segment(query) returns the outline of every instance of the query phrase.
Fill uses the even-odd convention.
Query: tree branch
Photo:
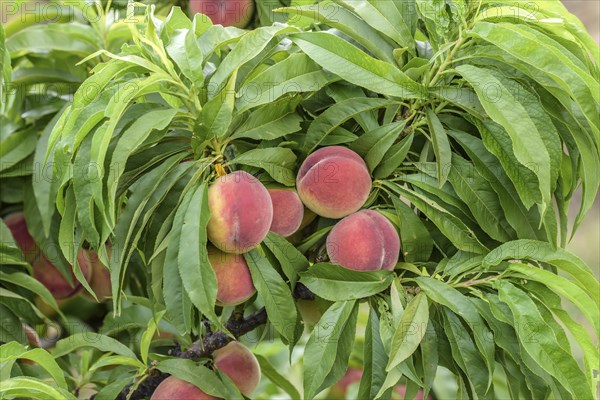
[[[168,352],[170,355],[181,358],[193,359],[197,358],[208,357],[216,350],[225,346],[235,339],[220,331],[213,332],[208,329],[206,335],[200,340],[195,341],[188,350],[182,351],[178,346]],[[243,312],[235,310],[225,325],[227,329],[236,339],[264,324],[267,322],[267,314],[264,307],[247,317],[243,318]],[[129,394],[132,385],[129,385],[122,390],[115,400],[125,400],[128,398],[132,400],[141,400],[149,397],[160,383],[169,376],[169,375],[153,368],[144,381],[142,381],[133,393]]]
[[[196,341],[187,350],[182,351],[178,345],[169,351],[169,355],[180,358],[192,359],[208,357],[215,351],[225,346],[230,342],[240,337],[262,325],[267,324],[268,317],[264,307],[246,317],[243,314],[243,309],[235,309],[225,325],[226,329],[234,336],[232,337],[220,330],[215,332],[212,331],[209,324],[206,325],[207,331],[203,338]],[[129,385],[122,390],[115,400],[140,400],[149,398],[156,388],[168,375],[156,369],[152,369],[146,379],[140,383],[136,390],[129,394],[132,385]],[[306,286],[301,283],[297,283],[294,289],[293,293],[294,299],[315,300],[315,295]]]

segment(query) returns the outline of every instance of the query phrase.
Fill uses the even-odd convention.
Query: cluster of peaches
[[[300,167],[296,181],[296,191],[289,189],[267,189],[258,179],[243,171],[236,171],[221,177],[208,189],[208,202],[211,215],[208,224],[208,237],[210,241],[208,256],[217,276],[218,288],[217,300],[223,305],[236,305],[249,299],[255,291],[245,259],[241,254],[253,249],[265,238],[269,231],[288,237],[296,232],[306,220],[303,207],[322,217],[341,220],[335,224],[326,241],[327,253],[331,262],[353,270],[392,270],[398,261],[400,246],[399,236],[393,225],[381,214],[372,210],[360,210],[368,198],[372,184],[368,168],[364,161],[358,154],[347,148],[339,146],[323,147],[309,155]]]
[[[61,300],[73,297],[81,292],[83,287],[77,280],[71,270],[71,278],[72,284],[64,277],[47,255],[54,253],[58,256],[59,248],[47,249],[44,255],[29,232],[23,212],[16,212],[5,216],[4,221],[25,257],[26,261],[32,266],[33,276],[49,290],[56,299]],[[109,272],[99,260],[95,251],[81,249],[78,254],[77,261],[86,280],[98,298],[103,299],[110,295],[111,289]]]

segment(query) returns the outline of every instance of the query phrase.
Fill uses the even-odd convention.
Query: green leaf
[[[489,184],[476,170],[472,164],[456,154],[452,154],[452,167],[450,170],[449,179],[453,187],[457,194],[467,206],[473,215],[479,225],[491,238],[501,242],[509,241],[514,237],[507,232],[506,227],[507,223],[503,216],[504,214],[499,202],[498,197]]]
[[[39,379],[31,377],[19,376],[21,377],[14,377],[1,382],[0,385],[0,393],[2,397],[13,398],[25,398],[45,400],[49,398],[55,399],[76,400],[76,397],[64,389],[52,386]]]
[[[565,278],[551,272],[525,264],[519,263],[510,263],[507,270],[517,272],[523,275],[527,278],[542,283],[554,291],[570,301],[578,307],[581,312],[585,315],[590,323],[592,323],[596,332],[600,332],[600,313],[598,309],[598,303],[595,303],[579,286]]]
[[[575,283],[589,294],[596,304],[600,304],[600,285],[590,269],[585,262],[575,255],[563,249],[555,249],[548,243],[540,241],[530,240],[516,240],[502,245],[487,254],[482,263],[483,268],[488,268],[499,265],[504,260],[519,260],[526,259],[534,261],[539,261],[547,263],[569,274],[575,279]]]
[[[9,283],[23,287],[36,294],[47,304],[63,318],[65,318],[55,299],[47,288],[39,281],[30,275],[20,272],[6,273],[0,271],[0,281],[9,282]],[[6,242],[2,241],[2,245]]]
[[[289,107],[289,102],[280,102],[270,103],[258,109],[255,109],[239,128],[237,128],[232,136],[233,139],[244,138],[248,138],[256,140],[272,140],[299,131],[301,127],[302,118]]]
[[[554,333],[550,327],[544,320],[532,299],[525,293],[506,281],[497,281],[496,285],[500,300],[509,306],[514,318],[514,325],[518,334],[519,341],[529,356],[544,370],[552,376],[567,389],[574,398],[593,398],[589,385],[586,381],[585,376],[571,353],[566,351],[558,342]],[[531,332],[536,332],[535,340],[529,340]]]
[[[282,147],[277,147],[273,148],[254,148],[239,155],[232,160],[233,163],[247,165],[263,169],[276,181],[286,186],[294,186],[295,182],[295,175],[294,171],[296,159],[295,155],[290,149]]]
[[[538,237],[538,233],[539,217],[537,222],[532,219],[531,212],[527,211],[512,183],[500,164],[497,158],[485,148],[483,142],[478,138],[467,133],[454,130],[448,130],[449,135],[458,142],[466,152],[473,163],[477,171],[490,185],[496,193],[502,208],[502,213],[498,215],[504,215],[507,221],[521,239],[534,239]]]
[[[492,23],[480,21],[473,26],[472,35],[494,44],[512,56],[532,67],[540,73],[556,83],[561,89],[570,94],[579,105],[590,123],[595,125],[597,131],[600,124],[597,117],[598,111],[596,105],[600,100],[600,86],[597,79],[578,66],[566,55],[561,52],[553,43],[549,44],[545,35],[522,24],[502,23]],[[507,40],[508,36],[512,40]]]
[[[3,304],[0,304],[0,341],[7,342],[15,341],[21,343],[27,343],[27,339],[22,328],[22,323],[11,307],[8,307]]]
[[[358,310],[356,301],[335,302],[323,315],[313,331],[305,347],[304,360],[304,398],[312,400],[318,392],[324,388],[325,379],[335,367],[336,361],[344,366],[342,376],[345,371],[354,339]]]
[[[181,71],[192,83],[197,90],[203,88],[204,78],[202,64],[203,60],[203,56],[200,48],[196,40],[196,36],[192,29],[177,29],[170,38],[166,50],[169,55],[177,65]]]
[[[368,2],[358,2],[345,0],[341,0],[340,3],[354,12],[372,27],[394,41],[397,47],[408,49],[413,56],[415,53],[415,40],[407,23],[410,18],[406,15],[402,15],[403,12],[408,14],[407,9],[403,7],[399,7],[392,2],[384,0],[375,0]]]
[[[284,273],[289,280],[291,288],[295,287],[298,278],[298,274],[309,269],[309,262],[303,254],[286,239],[273,232],[269,232],[263,243],[275,257],[281,266]]]
[[[426,196],[401,186],[384,181],[384,185],[400,195],[405,197],[429,218],[452,243],[457,249],[482,254],[488,251],[486,247],[478,240],[473,232],[458,218]]]
[[[7,38],[6,47],[9,52],[12,60],[27,54],[43,54],[49,51],[58,51],[65,52],[76,55],[80,57],[85,57],[97,50],[98,45],[98,38],[95,29],[88,25],[73,22],[65,24],[48,24],[31,26],[16,33]]]
[[[429,319],[429,310],[427,298],[423,293],[418,293],[408,304],[395,331],[392,341],[392,345],[388,362],[386,368],[387,371],[392,370],[409,357],[415,352],[424,336],[426,331]]]
[[[434,153],[436,157],[437,171],[437,175],[439,182],[439,187],[442,187],[446,181],[451,168],[452,158],[451,150],[446,131],[435,113],[432,109],[428,108],[426,112],[427,116],[427,121],[432,140]]]
[[[217,70],[210,80],[209,86],[220,90],[233,72],[244,64],[256,57],[269,43],[275,36],[291,32],[297,31],[297,28],[280,25],[261,27],[245,33],[231,51],[222,61]]]
[[[177,261],[182,282],[190,300],[198,310],[217,326],[222,326],[214,310],[217,294],[217,281],[215,273],[209,262],[206,249],[207,243],[207,235],[206,231],[210,213],[208,206],[208,193],[206,184],[198,185],[194,192],[190,191],[190,199],[187,208],[181,211],[184,215],[182,220],[181,237],[186,239],[180,241]],[[178,218],[176,214],[174,225],[178,222]]]
[[[329,107],[316,118],[310,125],[306,134],[304,145],[304,149],[308,154],[314,151],[325,139],[330,134],[343,123],[367,111],[374,110],[396,104],[396,102],[385,99],[377,98],[369,98],[363,97],[361,98],[351,98],[344,100]]]
[[[78,333],[58,341],[55,347],[52,351],[52,355],[56,358],[61,357],[81,348],[92,347],[105,353],[110,352],[133,359],[137,359],[136,355],[126,346],[115,339],[98,333],[91,334],[87,331],[82,333]]]
[[[378,58],[390,62],[395,62],[392,55],[394,48],[390,43],[377,32],[377,27],[370,25],[351,11],[332,1],[323,1],[318,3],[301,6],[294,5],[276,10],[287,13],[292,23],[298,18],[307,19],[309,18],[315,21],[339,30],[354,40]]]
[[[413,143],[414,135],[408,135],[399,142],[392,145],[386,153],[380,165],[374,170],[373,174],[376,179],[380,179],[388,177],[393,174],[400,165],[404,162]]]
[[[494,368],[494,343],[489,339],[493,337],[491,332],[476,309],[466,296],[454,288],[443,282],[436,279],[425,277],[419,277],[414,279],[430,300],[443,305],[459,316],[465,321],[472,331],[477,349],[482,355],[487,367],[487,372],[489,377],[488,386],[491,382]]]
[[[52,355],[43,349],[39,348],[29,350],[24,346],[18,345],[17,343],[11,342],[6,345],[0,346],[0,364],[17,359],[26,359],[34,362],[40,366],[49,373],[53,380],[59,388],[66,390],[68,389],[64,374]],[[7,346],[11,346],[13,349],[7,349]]]
[[[327,263],[318,263],[313,265],[305,272],[300,272],[301,282],[313,292],[320,297],[332,301],[338,301],[353,300],[371,296],[376,294],[389,287],[393,279],[394,275],[391,271],[354,271],[335,264]]]
[[[147,329],[143,333],[140,342],[140,354],[144,365],[146,365],[148,360],[148,354],[151,343],[154,336],[157,330],[158,323],[164,315],[165,311],[163,310],[153,316],[153,317],[148,323]]]
[[[427,95],[425,89],[419,84],[411,79],[392,64],[376,59],[370,56],[345,40],[333,34],[324,32],[308,32],[290,35],[293,41],[311,58],[318,64],[349,82],[380,94],[404,98],[423,98]]]
[[[274,384],[279,388],[289,395],[291,399],[300,399],[301,397],[298,391],[294,385],[285,377],[278,372],[276,368],[273,367],[267,358],[261,355],[255,354],[256,357],[259,363],[261,372],[264,375]]]
[[[181,234],[185,216],[193,196],[195,192],[190,191],[182,200],[178,208],[173,221],[171,230],[168,237],[168,246],[164,262],[163,271],[163,294],[168,318],[178,329],[180,333],[187,332],[191,329],[191,322],[192,304],[187,292],[184,288],[179,266],[179,256],[180,246],[186,242],[181,240]],[[217,287],[213,287],[210,291],[215,292]]]
[[[363,355],[363,371],[357,397],[358,399],[375,398],[380,389],[383,385],[387,374],[385,368],[388,361],[388,356],[383,345],[380,334],[380,321],[374,307],[371,306],[365,332]]]
[[[271,103],[287,94],[310,92],[316,92],[336,79],[334,75],[325,71],[305,54],[301,53],[296,53],[270,66],[256,75],[252,76],[241,84],[236,95],[236,108],[243,111],[265,104]]]
[[[190,383],[196,386],[209,395],[216,396],[223,398],[227,398],[228,393],[223,388],[224,384],[217,376],[214,372],[203,365],[191,360],[178,358],[166,359],[158,362],[156,368],[161,371],[169,374]]]
[[[454,361],[464,372],[468,381],[471,383],[475,392],[479,398],[487,398],[490,380],[482,354],[478,352],[469,333],[465,332],[465,328],[456,314],[445,308],[443,310],[445,331],[451,346],[452,356]]]
[[[375,169],[382,161],[392,145],[394,144],[404,128],[406,122],[400,121],[402,122],[385,125],[376,130],[381,130],[382,135],[376,135],[380,138],[373,144],[365,155],[364,159],[370,171],[373,172]]]
[[[263,299],[269,320],[277,331],[289,342],[293,342],[293,334],[296,324],[297,312],[295,304],[290,290],[276,270],[270,265],[266,258],[262,257],[255,248],[249,252],[243,254],[250,270],[253,282],[259,295]]]
[[[404,260],[408,262],[423,261],[429,260],[433,247],[433,241],[429,232],[422,221],[408,205],[395,196],[391,196],[392,201],[398,218],[400,235],[402,248],[401,250]]]
[[[537,177],[542,200],[541,204],[542,214],[547,207],[551,206],[551,175],[549,170],[550,158],[544,142],[536,126],[531,119],[528,112],[506,87],[488,70],[469,65],[461,65],[455,69],[474,87],[482,104],[488,115],[505,129],[512,141],[512,150],[517,160],[534,173]],[[498,96],[492,99],[484,91],[485,85],[493,85],[498,91]]]
[[[178,111],[171,109],[158,109],[146,113],[144,117],[135,121],[122,133],[115,146],[110,157],[110,168],[106,182],[106,196],[105,203],[109,208],[111,217],[113,216],[116,200],[116,195],[119,181],[126,168],[126,164],[129,157],[142,146],[154,130],[164,130],[171,122]]]
[[[234,70],[226,86],[216,95],[207,102],[201,112],[200,139],[205,140],[224,137],[227,133],[233,119],[233,112],[235,97],[235,84],[238,70]]]

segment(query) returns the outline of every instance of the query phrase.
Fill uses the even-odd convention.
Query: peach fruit
[[[73,280],[73,286],[65,279],[61,273],[45,256],[41,256],[32,263],[33,276],[47,288],[56,299],[63,299],[74,296],[82,289],[82,285],[77,280],[71,270],[71,276]],[[82,272],[86,280],[90,281],[92,276],[92,269],[82,250],[78,255],[78,262]]]
[[[282,189],[268,189],[272,201],[273,211],[273,219],[269,230],[284,237],[288,237],[298,230],[303,220],[304,212],[304,207],[298,195],[294,190]]]
[[[255,8],[254,0],[190,0],[189,5],[190,12],[193,14],[200,13],[209,17],[214,24],[219,24],[225,26],[232,26],[240,28],[246,27],[250,22],[253,16]]]
[[[348,388],[352,384],[360,382],[362,376],[363,370],[358,368],[354,368],[350,367],[347,371],[345,375],[334,385],[329,389],[328,395],[328,399],[345,399]]]
[[[212,246],[208,246],[208,258],[215,272],[217,280],[217,300],[221,305],[230,306],[242,303],[250,298],[256,291],[252,281],[251,275],[243,255],[226,253],[217,249]]]
[[[4,222],[10,230],[13,237],[16,243],[20,248],[24,255],[27,262],[31,264],[35,261],[39,253],[39,249],[29,232],[26,224],[25,217],[23,212],[17,212],[8,215],[4,218]]]
[[[364,161],[358,154],[347,148],[340,146],[328,146],[320,149],[309,155],[302,164],[298,172],[296,184],[299,196],[306,206],[320,216],[338,219],[357,211],[363,206],[369,195],[372,183],[368,169]]]
[[[110,276],[110,272],[100,260],[97,253],[93,250],[86,250],[85,252],[87,260],[91,266],[92,273],[90,285],[91,288],[96,295],[99,301],[106,300],[112,293]],[[111,258],[111,247],[107,244],[108,257]]]
[[[249,397],[259,384],[261,375],[260,367],[256,358],[251,351],[239,342],[231,342],[224,347],[219,349],[214,352],[214,361],[215,367],[227,375],[233,382],[243,395]]]
[[[400,248],[399,236],[394,227],[385,217],[376,211],[368,210],[362,210],[343,219],[335,225],[326,240],[326,248],[330,261],[352,270],[392,270],[398,261]]]
[[[241,254],[254,248],[264,239],[268,232],[273,218],[273,207],[269,193],[260,181],[245,171],[236,171],[220,178],[208,189],[208,204],[211,214],[207,227],[208,237],[212,244],[221,250],[230,253]]]
[[[151,396],[151,400],[208,400],[217,400],[217,398],[207,394],[193,384],[173,376],[170,376],[161,382],[156,388]]]

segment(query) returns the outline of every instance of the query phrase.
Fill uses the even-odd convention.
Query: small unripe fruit
[[[239,342],[231,342],[224,347],[219,349],[214,352],[214,363],[216,367],[230,378],[243,395],[249,397],[256,388],[260,382],[260,378],[261,374],[260,367],[256,358],[252,352]]]
[[[317,214],[324,217],[338,219],[357,211],[363,206],[369,195],[372,183],[368,169],[365,163],[358,154],[347,148],[340,146],[331,146],[322,148],[309,155],[302,164],[297,175],[296,185],[300,198],[306,206]]]
[[[298,230],[303,220],[304,212],[304,207],[298,195],[295,191],[287,189],[268,189],[271,198],[273,207],[273,218],[270,230],[271,231],[287,238]]]
[[[273,216],[273,207],[269,193],[262,183],[249,173],[242,171],[236,171],[220,178],[208,189],[208,204],[211,214],[207,228],[208,238],[214,246],[227,253],[241,254],[254,248],[265,238],[270,228]]]
[[[326,242],[327,253],[332,262],[352,270],[392,270],[398,261],[400,248],[400,242],[398,234],[392,224],[382,215],[375,211],[369,210],[362,210],[343,219],[336,224],[328,236]]]
[[[218,291],[217,292],[217,300],[220,305],[231,306],[242,303],[250,298],[256,291],[254,287],[249,269],[243,255],[225,253],[209,245],[208,250],[208,258],[216,274]]]
[[[170,376],[161,382],[156,388],[151,397],[151,400],[219,400],[217,398],[207,394],[194,385],[188,382],[172,376]]]

